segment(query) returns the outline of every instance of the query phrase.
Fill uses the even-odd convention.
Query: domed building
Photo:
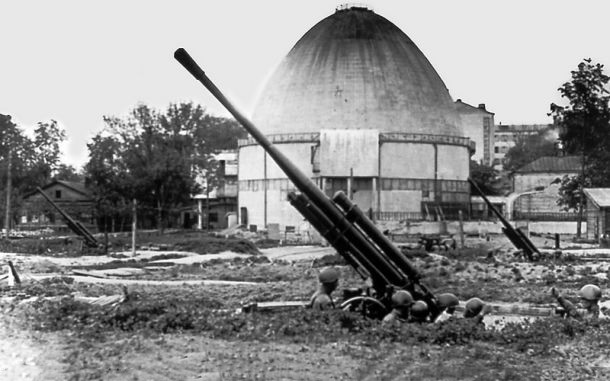
[[[363,211],[371,211],[376,218],[415,219],[434,212],[436,207],[469,203],[469,158],[475,146],[464,136],[459,115],[445,85],[429,61],[405,33],[385,18],[363,7],[341,8],[311,28],[294,46],[268,81],[261,94],[252,117],[254,124],[295,164],[330,196],[343,189]],[[262,228],[272,223],[298,227],[304,219],[286,200],[288,192],[295,189],[282,171],[253,139],[239,141],[239,210],[241,223]]]

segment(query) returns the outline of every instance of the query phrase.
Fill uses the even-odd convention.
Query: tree
[[[501,193],[500,188],[499,190],[497,184],[497,180],[498,172],[491,166],[487,166],[483,164],[480,164],[473,160],[470,160],[470,177],[486,195],[497,195]]]
[[[514,146],[509,149],[504,158],[504,169],[510,172],[514,171],[544,156],[555,156],[557,151],[555,139],[552,136],[550,129],[544,129],[533,135],[522,135],[517,138]]]
[[[53,178],[53,180],[60,180],[74,182],[84,182],[84,178],[83,174],[78,172],[74,166],[63,163],[60,163],[55,171]]]
[[[85,168],[89,182],[97,196],[99,215],[121,212],[135,197],[142,208],[156,213],[157,228],[163,229],[170,211],[189,203],[192,195],[201,191],[202,179],[212,188],[215,184],[217,166],[212,155],[221,149],[236,147],[237,133],[236,122],[208,115],[202,107],[191,103],[171,104],[164,113],[152,109],[145,105],[140,105],[133,109],[127,118],[104,117],[106,128],[88,144],[90,158]]]
[[[603,71],[603,65],[592,63],[592,59],[586,59],[578,65],[578,69],[571,72],[571,81],[565,83],[558,89],[562,97],[568,99],[568,105],[562,106],[551,104],[551,114],[560,132],[560,138],[566,151],[571,154],[578,154],[581,158],[581,172],[578,176],[571,179],[564,179],[560,193],[561,198],[558,203],[569,209],[578,209],[577,237],[581,237],[581,227],[584,205],[583,186],[606,186],[610,184],[607,167],[610,156],[610,110],[609,105],[610,97],[606,87],[610,79]],[[578,192],[573,191],[574,185],[578,184]]]
[[[49,122],[40,122],[34,132],[33,138],[29,138],[22,129],[12,122],[10,115],[0,115],[0,157],[5,164],[11,151],[11,177],[12,183],[11,202],[12,218],[15,223],[19,208],[22,204],[22,197],[32,191],[50,181],[53,175],[61,166],[59,145],[65,138],[65,132],[53,119]],[[7,166],[1,166],[0,171],[0,184],[6,184],[7,174]],[[6,189],[2,185],[2,200],[6,198]],[[5,214],[4,202],[0,208]]]

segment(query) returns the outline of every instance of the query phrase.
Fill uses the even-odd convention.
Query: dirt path
[[[75,282],[92,283],[113,284],[136,285],[166,285],[170,286],[189,285],[232,285],[255,286],[260,284],[255,282],[231,281],[217,280],[178,280],[174,281],[168,280],[151,280],[129,279],[108,278],[72,275],[68,274]],[[28,274],[32,279],[37,280],[61,275],[59,274]]]
[[[19,330],[11,325],[0,321],[0,380],[14,381],[25,380],[64,380],[62,373],[64,366],[62,362],[63,347],[59,338],[53,334],[30,333]]]
[[[137,345],[139,350],[121,354],[123,361],[120,371],[107,374],[106,380],[206,380],[211,381],[234,380],[352,380],[358,364],[352,357],[344,355],[340,349],[341,344],[311,345],[279,343],[241,342],[218,340],[196,335],[177,335],[173,334],[154,339],[140,340]]]
[[[262,254],[269,258],[271,260],[278,259],[295,261],[300,260],[309,260],[322,257],[326,255],[331,255],[336,253],[335,249],[331,247],[307,246],[284,246],[282,247],[270,248],[261,250]]]

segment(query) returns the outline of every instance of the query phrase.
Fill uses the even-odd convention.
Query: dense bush
[[[26,238],[15,240],[0,240],[0,252],[7,253],[30,254],[56,256],[56,255],[71,256],[82,255],[84,251],[89,252],[90,250],[85,246],[79,238],[63,238],[41,237],[39,238]]]
[[[66,297],[58,300],[40,300],[17,307],[16,313],[19,320],[30,328],[41,330],[58,330],[69,329],[86,336],[97,335],[105,331],[148,331],[160,333],[187,331],[206,332],[213,337],[228,340],[248,340],[269,341],[286,340],[292,342],[334,342],[346,340],[354,340],[372,345],[382,342],[420,343],[461,345],[476,341],[490,342],[533,354],[547,353],[552,347],[582,334],[588,330],[596,330],[600,334],[596,337],[607,337],[610,332],[606,326],[595,323],[588,323],[556,317],[535,320],[517,324],[507,324],[502,330],[486,330],[483,325],[468,319],[456,319],[437,324],[404,324],[392,327],[383,327],[378,320],[367,319],[355,313],[340,311],[318,312],[304,309],[279,312],[259,312],[247,314],[217,310],[219,302],[203,298],[168,300],[162,297],[146,298],[134,298],[113,309],[96,306]]]
[[[187,232],[179,231],[174,233],[168,233],[160,234],[156,232],[148,234],[138,233],[138,244],[141,246],[159,246],[171,250],[176,250],[194,252],[200,254],[207,254],[228,251],[247,254],[261,254],[253,242],[243,239],[230,237],[228,238],[213,236],[205,232]],[[131,237],[124,235],[120,235],[111,239],[112,247],[121,248],[130,247],[131,243]]]

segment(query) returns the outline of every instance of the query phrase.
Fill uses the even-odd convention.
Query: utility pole
[[[580,239],[582,235],[582,225],[584,210],[584,194],[585,172],[586,162],[585,149],[584,142],[587,131],[584,129],[589,125],[587,119],[580,128],[581,136],[581,172],[580,174],[581,178],[579,184],[579,204],[578,213],[577,230],[576,234],[578,239]]]
[[[8,154],[7,175],[7,180],[6,213],[5,217],[6,239],[9,240],[10,222],[11,196],[12,178],[11,174],[12,168],[12,148],[9,144]]]
[[[132,210],[132,256],[136,256],[136,246],[137,224],[137,201],[134,197],[133,201]]]
[[[579,184],[579,204],[578,213],[577,230],[576,234],[577,238],[581,238],[582,232],[582,226],[584,207],[584,192],[585,170],[585,152],[583,147],[582,151],[581,162],[581,178]]]
[[[350,174],[348,179],[347,188],[347,193],[349,200],[353,200],[354,189],[353,188],[353,168],[350,168]]]
[[[209,233],[210,227],[210,199],[209,195],[210,191],[209,186],[209,178],[206,174],[206,211],[207,215],[206,222],[206,231],[208,231]]]

